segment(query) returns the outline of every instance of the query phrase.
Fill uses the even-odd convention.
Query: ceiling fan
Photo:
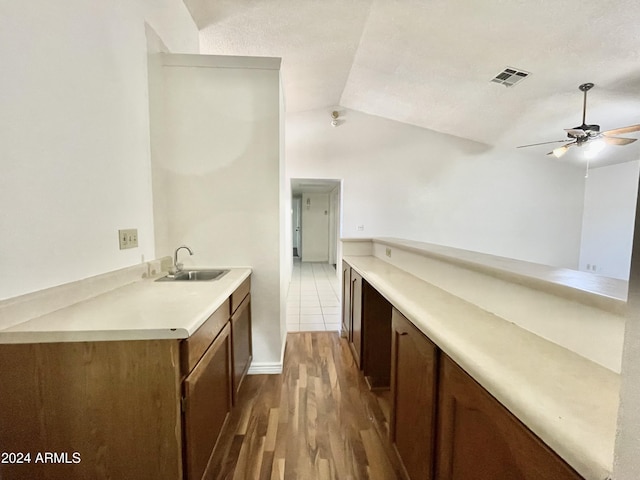
[[[522,148],[555,143],[565,143],[565,145],[559,146],[546,155],[553,155],[558,158],[565,154],[570,147],[575,146],[582,146],[588,142],[596,139],[601,140],[601,144],[618,145],[626,145],[636,141],[638,139],[618,137],[616,135],[640,131],[640,124],[628,126],[600,132],[600,125],[587,125],[585,122],[586,113],[587,93],[594,85],[593,83],[585,83],[579,86],[579,90],[584,92],[582,120],[582,125],[569,129],[565,129],[568,139],[519,146],[516,148]]]

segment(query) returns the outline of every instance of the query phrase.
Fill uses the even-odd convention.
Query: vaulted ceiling
[[[596,83],[588,98],[587,123],[597,123],[604,130],[640,123],[640,10],[636,0],[604,0],[589,2],[579,0],[268,0],[184,0],[201,32],[201,54],[270,56],[283,57],[282,76],[288,113],[327,108],[327,116],[334,107],[344,107],[505,148],[566,138],[563,129],[581,125],[582,95],[577,86],[586,82]],[[604,163],[640,159],[640,141],[625,147],[607,147]],[[516,67],[532,74],[513,88],[490,82],[504,67]],[[554,144],[519,150],[534,155],[544,155]],[[639,138],[638,132],[624,136]]]

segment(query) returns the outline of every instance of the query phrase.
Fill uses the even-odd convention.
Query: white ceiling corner
[[[589,93],[587,123],[599,123],[602,130],[640,123],[640,12],[636,0],[585,2],[578,0],[484,0],[431,0],[347,0],[184,0],[200,29],[202,54],[277,56],[283,58],[282,74],[288,112],[340,106],[504,148],[564,138],[564,129],[581,124],[582,95],[577,86],[588,81],[597,85]],[[510,89],[489,81],[507,65],[531,72],[531,77]],[[609,163],[640,158],[640,141],[625,147],[610,147]],[[541,156],[549,150],[546,146],[518,150]]]

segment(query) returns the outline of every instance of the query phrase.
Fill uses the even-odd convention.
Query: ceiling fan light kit
[[[586,124],[586,116],[587,92],[595,85],[592,83],[584,83],[577,88],[584,93],[583,100],[582,125],[573,128],[565,129],[568,139],[519,146],[516,148],[524,148],[534,146],[556,143],[566,143],[554,149],[547,154],[559,158],[563,155],[573,146],[577,146],[581,147],[589,142],[590,147],[585,153],[588,158],[594,158],[607,145],[626,145],[634,142],[638,139],[631,138],[617,137],[616,135],[640,131],[640,124],[600,132],[600,126],[595,124],[591,125]]]

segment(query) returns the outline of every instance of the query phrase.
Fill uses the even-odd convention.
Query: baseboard
[[[252,362],[249,368],[247,373],[248,375],[259,374],[281,374],[283,369],[284,355],[286,347],[286,331],[282,340],[281,359],[279,362]]]
[[[253,362],[249,368],[248,373],[249,375],[260,374],[278,374],[282,373],[283,366],[282,362]]]

